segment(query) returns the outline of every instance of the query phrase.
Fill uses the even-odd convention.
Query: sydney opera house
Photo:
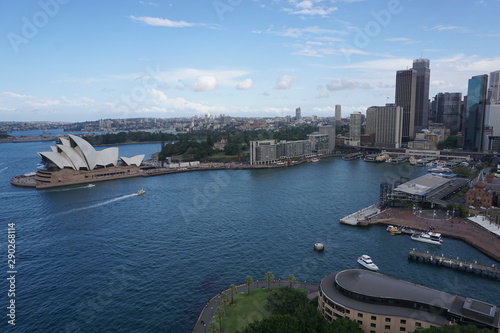
[[[124,157],[118,157],[118,148],[112,147],[97,152],[90,143],[80,137],[70,134],[68,138],[60,137],[60,143],[50,147],[52,151],[44,152],[38,152],[42,160],[35,175],[30,177],[19,176],[12,179],[11,183],[15,185],[40,188],[45,188],[75,184],[87,183],[115,179],[141,176],[142,174],[140,167],[145,155],[138,155],[130,158]]]

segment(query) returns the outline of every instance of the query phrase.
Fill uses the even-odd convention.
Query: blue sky
[[[301,107],[303,116],[333,116],[335,104],[341,104],[344,117],[354,111],[365,112],[367,107],[394,101],[395,71],[412,67],[412,60],[422,57],[431,59],[431,97],[440,92],[466,92],[467,80],[472,76],[500,70],[500,33],[498,27],[499,0],[464,1],[448,0],[364,0],[182,0],[172,1],[122,0],[93,1],[57,0],[24,1],[4,0],[0,12],[0,28],[2,61],[0,67],[0,120],[9,121],[43,120],[66,121],[82,121],[106,118],[153,117],[180,117],[206,114],[238,116],[292,116],[296,107]]]

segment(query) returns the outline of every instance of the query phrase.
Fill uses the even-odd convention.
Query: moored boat
[[[430,244],[439,245],[441,245],[442,241],[440,233],[432,232],[423,232],[421,233],[415,233],[411,235],[411,239],[414,240]]]
[[[390,225],[389,225],[386,230],[390,233],[393,234],[400,234],[402,233],[400,229],[394,226]]]
[[[357,262],[366,268],[374,271],[378,271],[379,269],[377,265],[373,263],[371,257],[365,254],[359,257],[358,256]]]

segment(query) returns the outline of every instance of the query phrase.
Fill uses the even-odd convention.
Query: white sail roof
[[[119,151],[118,148],[114,147],[107,148],[97,152],[90,143],[80,137],[70,134],[69,139],[60,138],[61,143],[55,146],[51,146],[51,152],[40,152],[38,153],[46,163],[48,160],[61,169],[66,168],[71,168],[75,170],[80,170],[84,169],[88,170],[92,170],[98,167],[116,166],[118,162]],[[145,155],[138,155],[131,158],[121,158],[128,165],[133,165],[140,166]]]

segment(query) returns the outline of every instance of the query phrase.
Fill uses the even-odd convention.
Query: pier
[[[462,271],[474,273],[478,275],[492,278],[500,280],[500,270],[498,267],[479,264],[475,262],[470,262],[462,260],[450,258],[440,255],[432,254],[411,249],[408,254],[408,259],[411,260],[442,266]]]

